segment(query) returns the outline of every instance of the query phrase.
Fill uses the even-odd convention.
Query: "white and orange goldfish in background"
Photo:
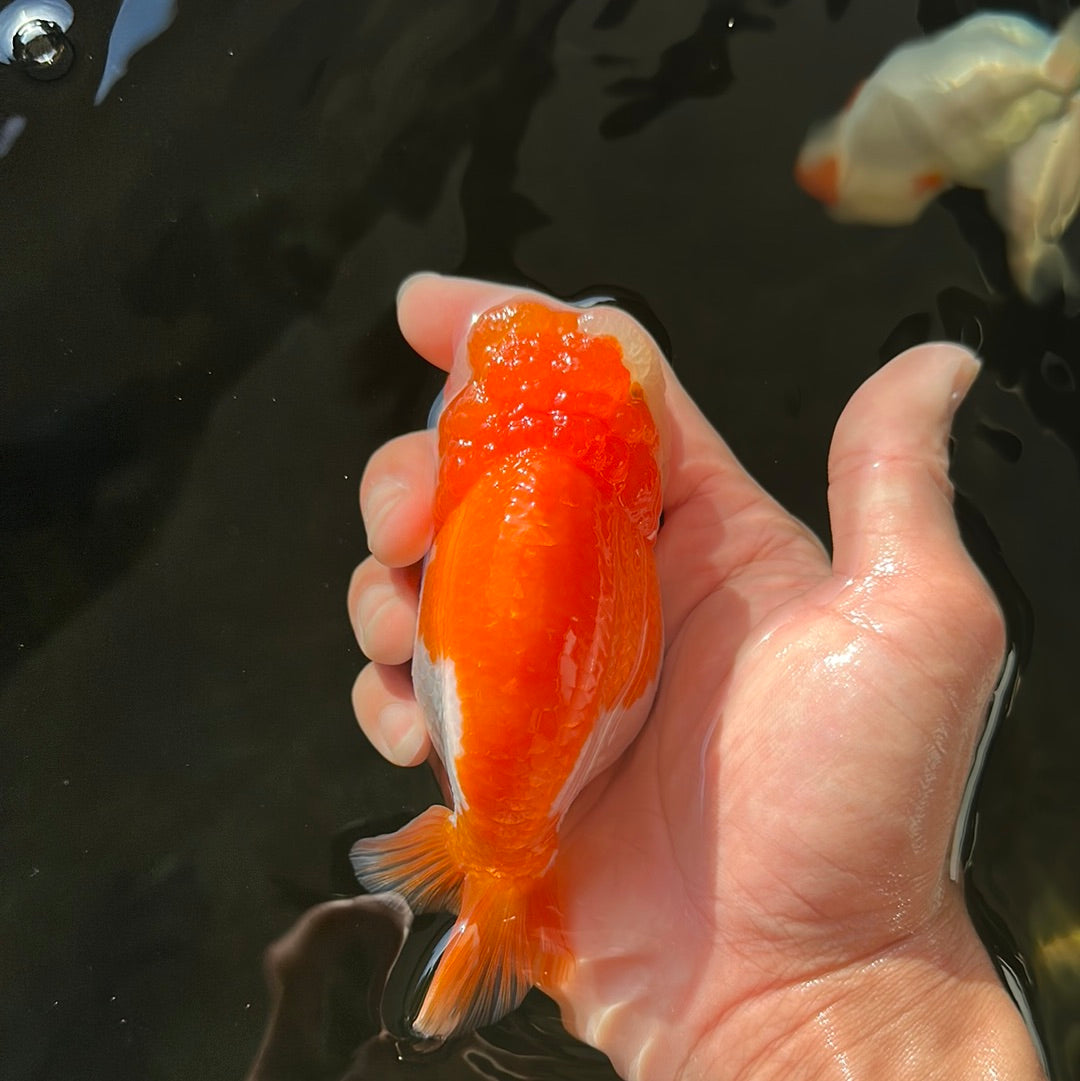
[[[843,111],[811,131],[798,156],[795,173],[801,187],[824,204],[835,220],[892,226],[913,222],[936,196],[953,185],[985,190],[989,209],[1005,232],[1010,268],[1019,289],[1032,301],[1043,301],[1060,289],[1073,299],[1080,297],[1080,279],[1059,244],[1080,205],[1080,11],[1073,11],[1056,35],[1025,17],[997,12],[976,14],[938,34],[897,47],[853,94]]]

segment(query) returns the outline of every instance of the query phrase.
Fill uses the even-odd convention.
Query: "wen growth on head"
[[[438,422],[439,457],[434,544],[424,568],[412,678],[433,742],[448,774],[452,806],[430,808],[395,834],[359,841],[351,852],[355,872],[366,890],[401,892],[416,911],[447,910],[459,915],[413,1027],[423,1036],[444,1037],[495,1021],[518,1004],[533,984],[556,982],[571,960],[562,932],[556,881],[560,823],[586,782],[613,763],[636,735],[652,704],[662,654],[662,620],[654,551],[662,500],[661,416],[663,379],[658,348],[630,319],[613,310],[563,311],[523,299],[489,310],[475,321],[467,341],[467,381],[449,400]]]

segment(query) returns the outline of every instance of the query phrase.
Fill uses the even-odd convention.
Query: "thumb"
[[[1003,622],[996,600],[962,544],[953,509],[953,488],[948,476],[948,440],[953,416],[979,371],[979,360],[960,346],[938,343],[911,348],[881,369],[856,392],[837,423],[829,459],[829,507],[832,530],[834,579],[855,583],[856,589],[844,591],[871,625],[887,626],[905,653],[944,650],[951,656],[957,676],[963,671],[981,694],[988,694],[1003,650]]]

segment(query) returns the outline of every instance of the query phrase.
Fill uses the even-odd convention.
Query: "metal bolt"
[[[16,30],[12,42],[12,60],[35,79],[50,80],[60,78],[68,72],[74,59],[74,50],[64,31],[57,23],[44,19],[34,19],[23,24]]]

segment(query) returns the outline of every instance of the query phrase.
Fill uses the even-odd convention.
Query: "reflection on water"
[[[0,158],[4,157],[9,151],[26,126],[26,117],[16,115],[4,118],[0,123]]]
[[[707,4],[700,21],[691,34],[664,48],[654,64],[655,70],[647,75],[628,75],[613,81],[607,88],[612,95],[627,100],[605,116],[600,125],[600,134],[612,138],[631,135],[666,111],[688,99],[714,96],[727,90],[735,78],[730,55],[730,42],[733,35],[744,30],[768,31],[774,28],[773,20],[739,0]],[[617,27],[630,15],[635,5],[631,3],[609,3],[597,18],[597,28]],[[613,55],[597,58],[607,65],[643,66],[644,57],[627,58]]]
[[[388,972],[402,946],[412,920],[408,908],[396,894],[326,902],[307,911],[293,927],[266,951],[265,972],[271,998],[267,1028],[248,1081],[265,1081],[342,1076],[360,1047],[359,1058],[366,1058],[365,1043],[378,1038],[379,995]]]
[[[380,1081],[384,1078],[438,1077],[444,1081],[520,1081],[524,1078],[557,1076],[564,1081],[616,1081],[603,1055],[565,1035],[553,1004],[534,991],[527,1010],[521,1010],[493,1026],[437,1048],[417,1046],[385,1014],[380,994],[392,967],[400,969],[406,939],[426,939],[425,949],[441,931],[433,925],[418,935],[409,935],[412,918],[401,897],[386,894],[326,902],[311,909],[266,952],[265,970],[271,997],[268,1026],[246,1081]],[[362,1001],[365,987],[370,989],[366,1006]]]
[[[367,1059],[370,1076],[610,1078],[608,1065],[561,1033],[550,1002],[537,994],[503,1024],[431,1056],[400,1053],[366,999],[384,965],[359,900],[317,904],[355,889],[336,831],[349,819],[410,818],[438,795],[430,777],[385,766],[361,741],[349,712],[348,688],[360,662],[340,609],[349,573],[364,551],[354,497],[361,464],[379,442],[423,421],[439,381],[400,342],[391,307],[399,279],[421,266],[533,284],[568,297],[614,294],[662,341],[686,384],[751,471],[793,512],[825,536],[824,462],[831,426],[851,391],[890,353],[933,336],[965,341],[982,352],[986,369],[957,419],[953,463],[964,535],[1002,599],[1017,654],[1017,683],[987,756],[966,842],[968,900],[985,939],[1028,1000],[1056,1081],[1080,1080],[1079,995],[1072,956],[1080,907],[1075,664],[1080,575],[1080,324],[1057,309],[1025,307],[1010,288],[1001,237],[977,195],[956,191],[910,230],[835,230],[791,182],[790,161],[811,119],[827,114],[894,44],[971,12],[972,0],[891,0],[887,3],[519,0],[266,0],[261,5],[188,0],[95,108],[129,3],[80,4],[70,33],[78,58],[63,80],[39,84],[0,64],[0,219],[7,257],[0,262],[0,794],[3,1000],[0,1004],[0,1075],[7,1079],[241,1077],[258,1055],[257,1076],[344,1076]],[[314,905],[272,959],[269,1003],[258,970],[263,950]],[[408,996],[390,980],[386,1030],[402,1035]],[[1066,0],[1013,5],[1058,25]],[[400,930],[384,912],[376,922],[388,944]]]
[[[126,72],[129,61],[134,54],[167,29],[176,16],[176,0],[123,0],[109,38],[104,70],[94,98],[94,105],[100,105],[117,82]]]
[[[1075,904],[1064,899],[1051,887],[1042,892],[1034,906],[1030,919],[1032,981],[1046,999],[1075,1003],[1080,1000],[1080,921]],[[1080,1015],[1074,1011],[1058,1013],[1049,1010],[1043,1015],[1046,1025],[1046,1042],[1058,1050],[1059,1061],[1068,1064],[1080,1063]]]

